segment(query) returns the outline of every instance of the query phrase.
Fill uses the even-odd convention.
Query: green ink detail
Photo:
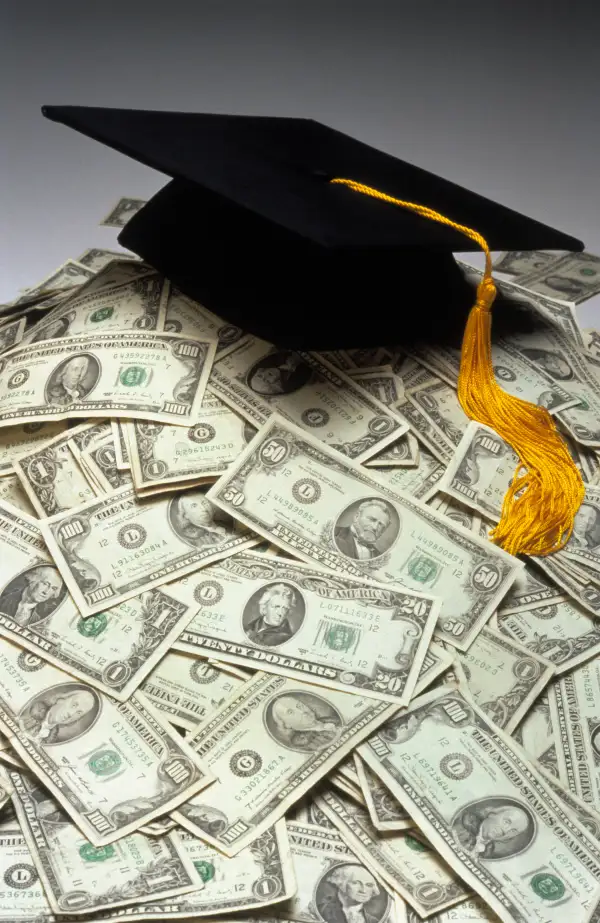
[[[535,894],[543,900],[552,901],[558,900],[564,896],[565,892],[565,886],[561,880],[555,875],[547,873],[538,873],[532,877],[530,885]]]
[[[582,275],[590,276],[594,276],[596,274],[595,270],[589,269],[585,269],[585,268],[581,270],[580,271]]]
[[[108,618],[106,613],[101,612],[87,618],[81,618],[77,625],[78,632],[85,637],[96,637],[102,633],[106,628],[108,623]]]
[[[203,882],[207,882],[213,879],[215,874],[215,869],[212,863],[202,860],[198,860],[193,862],[196,869]]]
[[[404,839],[405,844],[415,852],[428,852],[429,850],[427,846],[419,840],[410,835],[406,835]]]
[[[122,760],[120,756],[116,751],[110,750],[101,750],[88,760],[88,767],[96,776],[109,776],[116,772],[120,769]]]
[[[97,310],[92,313],[90,317],[90,321],[94,323],[98,323],[110,318],[114,312],[114,307],[105,307]]]
[[[408,570],[411,577],[415,580],[421,583],[426,583],[434,579],[438,572],[438,566],[435,561],[424,556],[415,558],[409,565]]]
[[[115,850],[114,846],[110,845],[99,847],[95,847],[90,843],[84,843],[79,849],[79,854],[82,859],[87,862],[102,862],[112,858],[115,854]]]
[[[124,386],[131,387],[139,387],[146,383],[148,377],[147,372],[143,367],[137,366],[130,366],[122,371],[120,375],[120,381]]]
[[[339,652],[347,652],[353,648],[357,637],[358,632],[353,628],[338,624],[327,630],[324,637],[324,643],[331,650]]]

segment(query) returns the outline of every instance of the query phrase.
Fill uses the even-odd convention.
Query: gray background
[[[580,238],[591,252],[600,253],[600,145],[598,44],[600,4],[574,0],[558,9],[553,0],[493,3],[440,0],[340,0],[246,0],[142,2],[98,3],[5,0],[0,11],[0,229],[0,303],[15,296],[19,288],[35,284],[68,257],[76,257],[88,246],[116,248],[116,230],[97,226],[120,195],[148,198],[167,180],[161,175],[40,116],[42,104],[72,104],[313,117]],[[578,308],[582,326],[600,325],[600,298]]]

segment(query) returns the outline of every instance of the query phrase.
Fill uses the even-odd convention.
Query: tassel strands
[[[511,554],[547,555],[564,546],[571,536],[575,516],[584,498],[585,488],[580,474],[548,410],[508,394],[498,385],[493,372],[491,338],[491,308],[497,292],[492,277],[491,255],[486,241],[477,231],[462,225],[425,206],[398,199],[350,179],[334,178],[330,182],[347,186],[354,191],[412,211],[421,216],[452,227],[478,244],[485,253],[485,271],[467,321],[463,339],[457,398],[468,417],[493,429],[513,450],[519,461],[511,484],[505,494],[500,522],[491,535],[492,540]]]

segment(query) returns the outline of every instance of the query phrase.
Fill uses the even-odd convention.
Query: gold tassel
[[[458,383],[458,397],[464,411],[470,418],[491,428],[512,448],[519,462],[511,483],[504,498],[500,522],[491,535],[492,540],[514,555],[522,553],[541,556],[554,552],[565,545],[571,536],[575,516],[584,498],[585,488],[580,474],[548,410],[508,394],[496,383],[492,362],[491,331],[491,308],[497,292],[492,277],[491,255],[486,241],[477,231],[454,222],[445,216],[424,206],[395,198],[363,184],[345,178],[335,178],[330,182],[344,185],[355,191],[410,210],[424,217],[446,225],[464,234],[479,245],[485,253],[485,271],[478,289],[475,303],[469,314],[464,334]]]

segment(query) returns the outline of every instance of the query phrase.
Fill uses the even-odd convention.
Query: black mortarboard
[[[423,204],[482,234],[492,250],[583,250],[582,242],[310,119],[199,114],[69,106],[44,106],[42,113],[171,176],[172,180],[132,218],[119,236],[119,242],[166,275],[178,288],[230,322],[285,347],[321,349],[402,343],[421,336],[430,338],[461,331],[475,294],[451,254],[480,248],[455,230],[328,181],[335,177],[350,178],[405,200]]]

